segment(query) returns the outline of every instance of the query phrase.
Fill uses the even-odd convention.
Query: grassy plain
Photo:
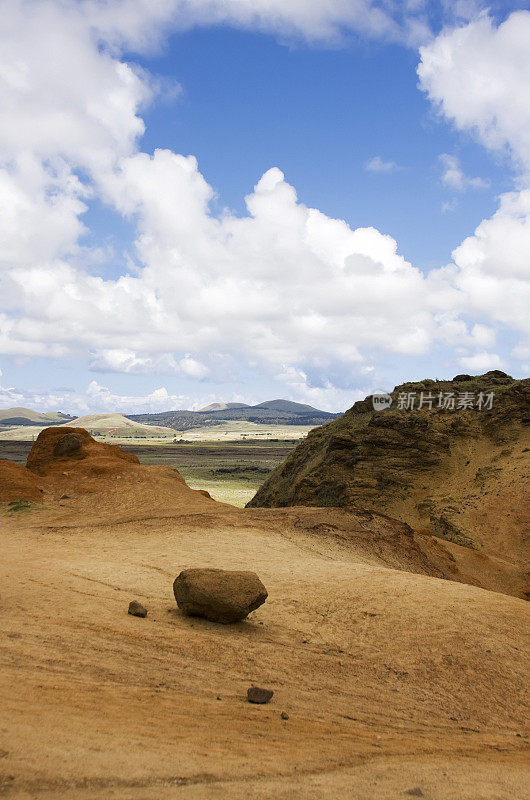
[[[294,425],[267,425],[244,421],[226,421],[215,425],[193,428],[183,431],[132,423],[130,429],[124,426],[110,427],[110,422],[124,418],[117,415],[95,415],[84,418],[88,422],[79,425],[87,430],[100,441],[127,447],[138,444],[151,445],[171,444],[174,440],[185,443],[249,441],[250,440],[272,442],[280,440],[299,440],[307,435],[314,426]],[[0,429],[0,441],[34,441],[42,430],[44,426],[17,426]],[[76,420],[66,427],[76,427]],[[96,420],[97,416],[104,416],[103,420]]]
[[[190,441],[176,444],[138,443],[133,440],[125,440],[122,444],[123,448],[137,455],[141,463],[148,465],[159,464],[177,468],[191,488],[207,490],[214,499],[240,507],[244,507],[264,481],[271,470],[284,460],[298,440],[293,438],[289,440],[272,441],[268,440],[214,441]],[[33,441],[0,441],[0,458],[25,463]],[[298,426],[290,426],[296,430]]]

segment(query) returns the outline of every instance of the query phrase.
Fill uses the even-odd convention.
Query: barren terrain
[[[466,548],[412,532],[406,525],[376,514],[354,510],[302,508],[249,510],[226,506],[188,488],[173,468],[142,466],[102,444],[84,442],[81,461],[40,451],[30,459],[39,503],[4,505],[1,519],[2,572],[0,610],[3,715],[0,730],[1,791],[6,797],[71,798],[328,798],[493,798],[519,800],[525,796],[528,706],[527,603],[503,592],[518,593],[520,576]],[[269,592],[269,600],[244,622],[229,627],[182,616],[171,594],[172,580],[181,570],[195,565],[256,570]],[[266,707],[247,704],[245,692],[252,683],[274,689],[274,698]],[[149,608],[146,620],[127,615],[127,606],[135,598]],[[487,589],[455,581],[482,583]]]

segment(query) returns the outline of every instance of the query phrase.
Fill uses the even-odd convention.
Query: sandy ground
[[[0,516],[1,577],[0,620],[1,696],[0,747],[0,795],[12,798],[110,798],[152,800],[171,798],[320,798],[385,800],[421,796],[435,800],[524,800],[528,795],[527,746],[528,605],[514,597],[406,570],[422,570],[420,554],[404,552],[403,537],[373,533],[337,537],[337,526],[323,522],[333,510],[240,510],[219,504],[180,485],[172,501],[161,477],[147,491],[140,477],[122,477],[103,492],[45,503],[41,510]],[[269,590],[269,600],[244,623],[229,627],[181,616],[172,597],[172,581],[180,570],[192,566],[255,569]],[[271,704],[257,707],[246,703],[246,689],[253,683],[274,689]],[[145,620],[129,616],[126,607],[136,598],[150,610]]]

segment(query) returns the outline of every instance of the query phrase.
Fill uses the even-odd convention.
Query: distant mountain
[[[281,399],[276,399],[278,400],[266,401],[257,405],[253,408],[264,408],[270,410],[299,414],[297,413],[315,413],[320,414],[325,413],[311,406]]]
[[[21,407],[12,408],[0,410],[0,426],[6,427],[19,426],[28,426],[43,425],[47,426],[65,424],[76,418],[61,412],[48,412],[44,413]]]
[[[319,410],[306,405],[284,400],[272,400],[253,406],[234,403],[217,403],[197,412],[184,410],[180,411],[172,411],[150,414],[126,415],[130,419],[145,424],[154,424],[168,427],[181,431],[199,427],[218,425],[228,421],[245,421],[267,425],[290,425],[319,426],[335,419],[341,415]]]
[[[234,403],[216,402],[218,403],[213,403],[199,410],[199,413],[214,411],[221,411],[229,409],[238,408],[249,408],[248,404],[242,403]]]

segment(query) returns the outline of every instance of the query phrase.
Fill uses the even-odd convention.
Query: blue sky
[[[344,219],[353,227],[373,226],[397,239],[404,257],[421,267],[441,266],[449,261],[452,249],[496,206],[495,196],[511,186],[505,158],[492,156],[468,136],[460,134],[436,118],[425,95],[417,89],[417,52],[399,45],[353,41],[343,48],[331,50],[304,44],[282,45],[272,36],[222,28],[192,31],[172,36],[162,56],[139,60],[146,69],[181,83],[183,93],[171,103],[159,103],[144,115],[147,129],[140,146],[148,153],[159,147],[197,156],[201,170],[219,194],[218,208],[226,205],[239,214],[244,212],[243,199],[265,170],[278,165],[296,188],[301,201],[333,217]],[[445,152],[458,154],[465,171],[491,179],[491,190],[470,192],[459,198],[458,213],[442,213],[442,203],[455,195],[441,185],[438,155]],[[377,154],[401,167],[392,173],[367,172],[365,164]]]
[[[18,27],[21,2],[11,1],[0,33],[8,46],[0,74],[1,203],[7,213],[4,255],[0,270],[0,408],[20,404],[78,412],[199,407],[215,399],[255,401],[281,396],[341,411],[367,392],[406,380],[502,368],[522,377],[530,360],[526,306],[530,256],[528,229],[528,112],[523,103],[529,59],[524,40],[530,17],[523,4],[497,4],[489,14],[474,4],[440,22],[440,5],[426,4],[419,35],[416,11],[394,31],[394,19],[366,26],[368,1],[362,18],[329,18],[329,5],[310,1],[316,18],[302,16],[286,2],[275,16],[241,17],[223,11],[205,19],[201,1],[190,4],[201,25],[180,19],[178,3],[168,18],[158,19],[141,0],[100,3],[94,20],[89,2],[71,2],[68,14],[53,1],[36,7],[35,20],[56,63],[43,70],[31,22]]]

